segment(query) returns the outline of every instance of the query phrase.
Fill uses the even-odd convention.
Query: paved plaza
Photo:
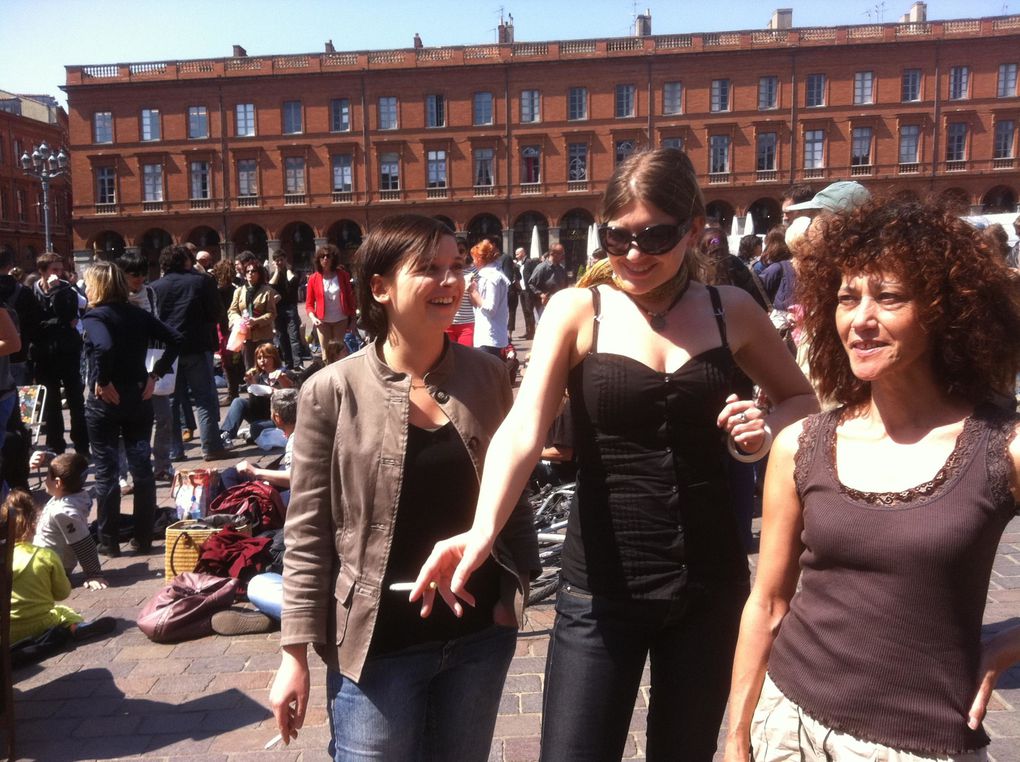
[[[264,746],[277,733],[268,706],[268,690],[278,661],[279,633],[233,637],[215,636],[174,645],[152,644],[133,624],[142,605],[163,585],[162,542],[152,556],[132,556],[128,550],[120,559],[102,559],[110,587],[97,593],[82,589],[80,571],[71,577],[77,586],[68,603],[88,618],[115,616],[119,623],[113,636],[85,644],[14,674],[18,759],[52,762],[130,758],[152,760],[324,760],[329,733],[324,704],[324,667],[313,657],[311,701],[303,731],[292,745],[265,752]],[[490,759],[494,762],[524,762],[538,759],[543,671],[553,613],[551,603],[532,607],[506,682]],[[1020,517],[1011,523],[998,550],[985,616],[986,630],[1020,622]],[[1002,677],[985,724],[993,739],[989,754],[995,762],[1020,762],[1020,665]],[[644,725],[648,696],[647,678],[637,699],[625,759],[644,759]],[[202,466],[197,441],[187,445],[188,467]],[[159,505],[170,506],[169,489],[160,483]],[[254,447],[236,449],[237,458],[261,455]]]

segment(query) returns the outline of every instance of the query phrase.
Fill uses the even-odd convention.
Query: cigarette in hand
[[[389,591],[396,592],[409,592],[414,588],[415,584],[414,582],[399,582],[389,585]],[[437,589],[437,583],[431,580],[428,584],[428,589],[433,590]]]
[[[272,748],[281,741],[283,737],[281,733],[278,733],[265,744],[264,750],[268,750]]]

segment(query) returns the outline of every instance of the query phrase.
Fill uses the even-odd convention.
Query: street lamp
[[[53,251],[50,231],[49,216],[49,181],[68,173],[69,158],[64,150],[60,149],[59,153],[54,154],[47,144],[43,142],[29,155],[27,151],[19,158],[23,171],[28,175],[38,178],[41,182],[43,194],[43,212],[45,235],[45,250],[49,252]]]

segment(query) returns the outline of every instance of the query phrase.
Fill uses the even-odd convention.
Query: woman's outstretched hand
[[[431,613],[437,592],[458,618],[464,613],[461,601],[471,606],[475,605],[475,598],[465,587],[470,576],[485,560],[491,551],[491,542],[478,534],[469,531],[437,543],[422,568],[409,597],[410,602],[422,599],[421,617],[427,617]]]

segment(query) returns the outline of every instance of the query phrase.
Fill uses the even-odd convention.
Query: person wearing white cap
[[[849,212],[866,202],[870,197],[869,191],[860,183],[853,181],[838,181],[827,186],[817,193],[811,200],[788,206],[785,211],[791,212],[798,211],[812,212],[816,214],[823,211],[834,213]]]

